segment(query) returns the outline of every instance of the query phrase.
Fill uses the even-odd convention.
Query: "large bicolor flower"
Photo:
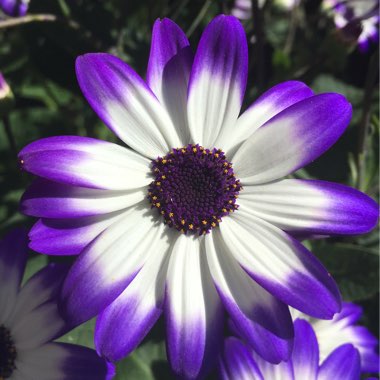
[[[51,264],[41,270],[28,280],[23,287],[20,287],[27,258],[27,236],[25,231],[15,230],[7,235],[0,243],[0,380],[61,380],[65,379],[76,380],[107,380],[112,378],[114,373],[114,366],[99,357],[95,351],[85,347],[51,341],[68,331],[69,327],[58,313],[57,300],[63,279],[67,272],[67,266]]]
[[[307,321],[301,319],[297,319],[294,324],[295,334],[293,351],[291,357],[287,362],[283,362],[279,364],[272,364],[267,362],[260,357],[250,348],[240,340],[234,337],[230,337],[225,340],[223,352],[220,357],[219,362],[219,370],[221,379],[226,380],[334,380],[360,380],[360,359],[358,350],[351,344],[344,344],[339,346],[319,364],[320,353],[319,352],[320,346],[312,327]]]
[[[88,54],[78,58],[76,67],[79,84],[87,100],[103,121],[129,148],[89,138],[70,136],[43,139],[30,144],[21,151],[19,157],[23,168],[39,177],[24,194],[21,207],[26,214],[41,218],[30,232],[31,248],[52,255],[80,254],[64,283],[62,308],[72,323],[80,323],[100,313],[97,323],[95,340],[98,351],[108,359],[118,360],[132,351],[164,311],[167,331],[167,353],[173,369],[177,374],[189,378],[200,376],[216,354],[225,309],[249,342],[267,360],[278,362],[289,357],[294,329],[287,304],[317,318],[332,318],[340,309],[340,296],[334,281],[318,260],[288,233],[327,234],[347,234],[368,232],[377,222],[377,205],[370,198],[351,188],[321,181],[281,179],[315,159],[335,143],[348,125],[351,115],[351,106],[342,95],[332,93],[316,95],[303,83],[291,81],[283,83],[269,90],[239,116],[247,80],[247,45],[244,30],[235,17],[222,15],[214,19],[204,31],[194,58],[186,36],[178,26],[168,19],[155,22],[146,83],[122,60],[107,54]]]
[[[362,308],[358,305],[351,303],[343,302],[341,312],[335,315],[332,320],[323,320],[311,318],[293,309],[291,311],[293,319],[306,319],[312,326],[318,341],[320,356],[321,361],[325,360],[335,349],[342,345],[349,343],[355,346],[360,355],[361,371],[367,373],[378,373],[380,359],[377,352],[378,340],[367,328],[356,324],[363,314]]]

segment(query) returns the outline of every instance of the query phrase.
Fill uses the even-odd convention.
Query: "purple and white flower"
[[[12,96],[12,93],[10,88],[4,77],[0,71],[0,103],[5,99],[6,99]]]
[[[339,346],[332,352],[319,365],[320,359],[320,341],[318,341],[311,325],[306,320],[298,319],[294,323],[295,334],[294,341],[294,346],[291,358],[287,362],[283,362],[279,364],[272,364],[264,360],[243,342],[235,337],[230,337],[225,340],[223,352],[220,357],[219,362],[219,366],[220,376],[222,380],[314,380],[330,380],[334,379],[355,380],[360,380],[360,358],[358,350],[351,344],[344,344]]]
[[[252,18],[252,0],[235,0],[234,4],[231,10],[231,14],[241,20],[247,20]],[[299,5],[300,0],[275,0],[275,4],[281,8],[283,8],[287,10],[291,10],[295,7]],[[259,8],[262,8],[265,4],[267,0],[259,0],[258,3]]]
[[[77,58],[76,68],[79,84],[89,103],[104,122],[129,148],[89,138],[69,136],[47,138],[29,144],[19,154],[21,166],[38,177],[22,198],[23,213],[41,218],[30,232],[31,247],[39,252],[56,255],[80,254],[65,280],[62,296],[62,308],[70,321],[78,324],[100,313],[96,326],[95,341],[98,352],[110,360],[118,360],[131,352],[141,341],[164,311],[166,321],[168,358],[175,373],[186,378],[196,378],[205,373],[216,357],[226,311],[252,346],[267,360],[278,363],[290,355],[293,333],[293,326],[288,304],[311,316],[328,319],[341,309],[341,300],[336,284],[321,263],[289,233],[328,234],[339,235],[363,233],[373,228],[378,219],[377,204],[365,195],[351,188],[327,182],[281,179],[317,158],[334,144],[347,127],[351,117],[351,106],[342,95],[332,93],[316,95],[305,84],[294,81],[282,83],[269,90],[239,116],[247,81],[247,44],[244,30],[235,17],[222,15],[215,18],[205,29],[194,58],[185,33],[169,19],[155,21],[146,82],[128,65],[116,57],[106,54],[88,54]]]
[[[77,380],[110,380],[114,374],[114,366],[99,357],[94,350],[84,347],[70,344],[51,342],[71,329],[67,324],[58,313],[57,299],[62,283],[68,269],[66,265],[50,264],[35,274],[21,288],[21,283],[27,258],[28,249],[27,245],[28,241],[26,232],[22,230],[14,230],[0,241],[0,379],[19,380],[60,380],[64,379]]]
[[[351,303],[343,302],[341,312],[335,315],[332,320],[322,320],[311,318],[293,309],[291,311],[293,319],[306,319],[312,326],[318,341],[320,356],[320,361],[324,361],[335,349],[342,345],[349,343],[353,345],[359,351],[361,363],[361,371],[367,373],[379,373],[379,363],[380,359],[376,349],[378,345],[378,341],[376,337],[370,333],[368,329],[363,326],[358,326],[357,323],[363,313],[362,308],[358,305]]]
[[[30,0],[0,0],[0,9],[7,15],[14,17],[18,17],[26,15],[26,14],[28,10]]]
[[[335,25],[338,29],[342,31],[344,37],[349,40],[353,40],[357,41],[359,49],[363,52],[368,51],[371,42],[378,44],[379,32],[378,34],[379,22],[379,0],[328,0],[324,0],[324,8],[333,12]]]

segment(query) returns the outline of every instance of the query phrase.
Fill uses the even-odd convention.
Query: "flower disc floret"
[[[15,368],[16,368],[15,363],[17,356],[17,352],[9,330],[3,325],[0,325],[0,379],[5,379],[10,378]]]
[[[236,200],[241,189],[240,181],[236,178],[232,168],[232,164],[226,160],[225,154],[219,149],[214,148],[210,150],[198,145],[190,144],[185,147],[174,149],[164,157],[159,157],[152,162],[152,170],[156,179],[149,185],[148,198],[153,208],[157,209],[164,219],[164,223],[185,234],[189,232],[201,235],[207,233],[213,228],[218,227],[222,217],[232,212],[238,208]]]

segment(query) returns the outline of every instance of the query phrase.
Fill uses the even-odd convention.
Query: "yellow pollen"
[[[228,203],[231,204],[234,202],[231,200],[229,200]]]
[[[214,222],[212,222],[211,225],[212,227],[216,227],[216,223]]]
[[[192,150],[195,154],[197,152],[197,148],[194,147]]]
[[[159,209],[161,205],[158,201],[156,204],[157,209],[158,207]]]
[[[227,212],[227,209],[225,208],[222,209],[223,212]]]
[[[166,176],[164,174],[161,178],[162,180],[166,179]]]
[[[218,158],[220,156],[218,155],[220,154],[216,153],[215,152],[214,157]]]
[[[233,188],[236,188],[238,186],[235,184],[233,184]]]
[[[173,217],[174,215],[174,213],[170,212],[169,215],[169,217]]]
[[[162,164],[166,164],[167,162],[166,158],[165,160],[164,158],[162,161]]]
[[[224,173],[227,174],[228,172],[227,168],[226,170],[225,168]]]
[[[159,170],[160,169],[156,168],[155,167],[154,172],[159,172]]]
[[[204,155],[208,154],[207,153],[206,150],[203,150],[202,153]]]
[[[223,165],[224,167],[228,166],[228,163],[226,161]]]
[[[181,150],[182,153],[185,153],[186,151],[183,147]]]
[[[156,182],[156,186],[161,186],[161,182]]]
[[[157,200],[157,196],[153,196],[152,198],[153,200]]]
[[[191,231],[194,227],[193,224],[189,224],[189,226],[188,226]]]
[[[163,211],[162,209],[161,214],[164,215],[165,213],[164,209]]]
[[[206,219],[205,221],[204,219],[202,222],[203,225],[206,225],[207,223]]]
[[[185,225],[185,220],[183,218],[181,221],[182,226],[183,225]]]

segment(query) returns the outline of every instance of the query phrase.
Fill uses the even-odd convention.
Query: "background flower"
[[[32,379],[49,380],[68,378],[75,380],[92,379],[107,380],[112,378],[114,374],[113,365],[98,357],[95,351],[87,348],[70,344],[51,342],[70,329],[58,313],[57,298],[64,277],[68,269],[66,265],[52,264],[44,268],[35,274],[21,287],[21,283],[27,258],[27,236],[25,231],[15,230],[7,235],[0,243],[0,379],[28,380]]]
[[[23,16],[27,13],[29,5],[30,0],[0,0],[0,9],[6,14],[14,17]]]
[[[312,327],[307,321],[301,319],[297,319],[294,324],[295,330],[295,336],[293,352],[290,360],[277,365],[266,362],[249,349],[244,343],[233,337],[226,338],[223,354],[220,359],[219,364],[221,378],[224,380],[239,380],[248,379],[257,380],[272,379],[301,380],[305,379],[312,380],[324,380],[335,379],[360,380],[360,362],[359,353],[355,347],[351,344],[346,344],[339,346],[319,365],[319,349],[317,340]]]

